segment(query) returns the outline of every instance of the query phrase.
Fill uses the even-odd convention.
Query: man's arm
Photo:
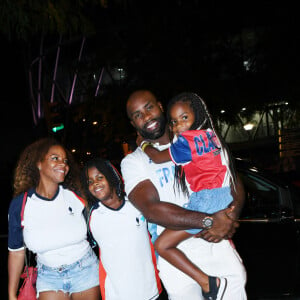
[[[231,193],[233,197],[233,201],[230,206],[230,210],[228,211],[227,209],[226,215],[233,221],[232,224],[231,230],[229,230],[227,234],[225,236],[221,236],[217,231],[215,231],[214,227],[202,231],[196,236],[201,237],[210,242],[217,242],[221,240],[223,238],[232,238],[236,230],[239,226],[238,219],[242,210],[244,204],[245,198],[244,186],[239,176],[237,174],[237,179],[235,188],[231,187]],[[217,212],[212,216],[216,216],[219,212]]]
[[[206,214],[189,210],[183,208],[171,203],[160,201],[158,193],[155,187],[150,180],[144,180],[136,185],[129,195],[130,200],[143,214],[147,220],[167,228],[175,230],[184,230],[192,228],[202,228],[202,219],[208,215]],[[222,238],[228,235],[228,233],[232,230],[232,226],[235,221],[229,218],[226,213],[229,213],[230,209],[229,208],[212,215],[214,221],[212,228],[217,235]]]
[[[233,186],[231,189],[231,193],[233,197],[233,201],[231,205],[230,206],[235,208],[229,213],[229,217],[235,220],[238,220],[242,211],[244,205],[245,199],[245,193],[243,184],[238,174],[237,175],[237,179],[235,189]]]

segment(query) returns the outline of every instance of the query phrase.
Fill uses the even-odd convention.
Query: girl
[[[127,199],[123,191],[123,181],[119,174],[109,161],[98,158],[87,162],[83,169],[81,178],[84,191],[90,204],[92,207],[89,214],[89,228],[92,236],[96,241],[99,247],[100,267],[100,287],[103,300],[129,300],[133,299],[144,300],[157,299],[162,289],[156,267],[156,261],[153,246],[147,230],[146,220],[142,215]]]
[[[9,280],[8,285],[9,300],[16,300],[20,276],[24,265],[25,246],[36,254],[38,272],[36,286],[38,299],[43,300],[78,299],[98,300],[100,295],[97,258],[87,240],[87,229],[83,211],[85,207],[84,202],[73,192],[79,190],[79,178],[76,165],[68,151],[58,142],[51,138],[43,138],[27,146],[21,155],[16,168],[14,178],[14,197],[9,208],[9,222],[8,245],[9,252],[8,265]],[[22,225],[20,214],[25,192],[28,192],[24,213],[24,219]]]
[[[169,103],[167,112],[170,128],[175,137],[174,141],[169,149],[162,151],[156,150],[148,141],[142,141],[140,144],[141,149],[156,163],[162,163],[171,160],[175,163],[175,180],[183,192],[189,194],[189,190],[192,191],[189,201],[185,206],[185,208],[211,214],[228,207],[233,199],[231,195],[231,185],[234,189],[236,178],[232,165],[229,161],[229,152],[215,132],[213,123],[205,103],[200,97],[195,94],[189,93],[183,93],[173,98]],[[198,268],[176,247],[182,241],[201,231],[201,229],[192,229],[185,231],[175,231],[166,229],[155,242],[154,246],[160,256],[165,259],[198,282],[202,289],[203,298],[211,300],[216,299],[222,299],[226,289],[227,282],[226,278],[211,277]],[[213,219],[207,216],[204,220],[203,227],[209,229],[212,225]],[[138,137],[137,142],[141,142],[141,137]]]

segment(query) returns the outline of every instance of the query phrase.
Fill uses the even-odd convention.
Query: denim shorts
[[[36,287],[37,291],[37,299],[40,292],[51,291],[62,291],[69,294],[80,292],[87,290],[91,288],[99,285],[99,265],[97,257],[91,248],[83,257],[76,262],[72,264],[53,268],[39,263],[37,264],[38,272]]]
[[[228,187],[221,187],[223,188],[208,189],[200,190],[202,191],[192,193],[190,197],[189,202],[184,205],[183,207],[189,210],[192,210],[210,214],[212,214],[222,209],[227,208],[230,203],[231,203],[233,199],[231,193],[231,189]],[[191,234],[195,234],[203,230],[201,229],[190,229],[185,231]]]

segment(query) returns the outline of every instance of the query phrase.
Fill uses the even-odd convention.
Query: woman
[[[52,138],[43,138],[26,147],[22,153],[16,167],[14,178],[14,197],[9,207],[8,263],[9,281],[8,286],[9,300],[17,299],[17,293],[20,277],[24,264],[24,243],[29,250],[36,253],[38,271],[37,284],[37,298],[41,300],[80,299],[97,300],[100,296],[97,258],[87,240],[87,228],[83,213],[85,205],[83,200],[73,192],[79,189],[77,168],[71,156],[63,146]],[[20,213],[25,191],[28,192],[24,214],[23,231],[21,226]]]
[[[123,182],[119,174],[109,161],[101,159],[96,159],[88,162],[85,166],[82,173],[82,184],[87,197],[92,206],[89,219],[89,225],[92,236],[98,244],[100,251],[100,281],[101,295],[103,300],[153,300],[158,298],[161,291],[162,290],[156,267],[156,261],[153,247],[147,229],[147,224],[145,219],[142,215],[125,197],[123,190]]]

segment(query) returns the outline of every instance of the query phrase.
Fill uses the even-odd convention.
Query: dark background
[[[300,53],[299,17],[295,2],[289,1],[275,3],[271,1],[157,1],[152,1],[101,1],[104,6],[84,7],[85,11],[95,27],[95,32],[88,37],[87,47],[90,57],[95,57],[97,68],[123,65],[127,72],[127,78],[123,81],[104,86],[101,95],[113,100],[112,112],[117,112],[125,118],[125,101],[130,91],[142,87],[153,89],[163,103],[176,93],[188,90],[199,93],[207,102],[213,113],[217,113],[220,107],[225,107],[234,112],[242,104],[259,108],[262,104],[282,100],[288,100],[295,108],[299,107],[300,85],[299,79]],[[1,93],[0,102],[1,108],[0,123],[2,143],[0,149],[0,174],[2,194],[1,225],[1,272],[6,269],[7,208],[12,197],[12,178],[15,165],[19,155],[23,148],[35,139],[48,133],[41,125],[33,123],[32,104],[29,96],[28,73],[28,65],[30,61],[25,50],[30,44],[34,58],[38,50],[38,40],[34,34],[32,39],[20,42],[20,38],[9,38],[5,32],[1,32],[1,69]],[[251,70],[246,72],[242,62],[247,59],[251,62]],[[116,133],[123,126],[114,121],[111,125]],[[277,152],[276,147],[266,150]],[[111,112],[108,118],[114,120]],[[5,281],[3,290],[7,289]],[[128,135],[131,129],[128,125]]]
[[[299,56],[299,20],[295,4],[291,0],[282,4],[271,1],[212,1],[206,2],[194,0],[180,1],[162,1],[158,3],[130,0],[132,1],[99,1],[102,5],[85,7],[84,11],[94,26],[94,33],[88,36],[85,53],[91,57],[96,57],[93,62],[98,70],[103,66],[123,66],[127,73],[126,80],[103,87],[102,94],[116,104],[108,113],[114,135],[124,127],[113,118],[116,113],[120,114],[130,130],[125,114],[125,100],[131,90],[142,87],[149,88],[156,92],[163,104],[175,94],[186,90],[197,92],[205,99],[214,116],[222,107],[234,113],[243,105],[257,109],[267,103],[285,100],[296,109],[299,105],[300,84],[298,75],[300,63]],[[34,139],[47,133],[41,130],[41,124],[33,123],[32,102],[29,96],[28,67],[34,58],[38,57],[39,43],[39,35],[33,33],[27,40],[20,42],[20,37],[10,36],[5,32],[0,35],[1,40],[1,114],[0,118],[2,142],[0,157],[0,174],[5,196],[4,204],[9,202],[11,190],[11,176],[18,156],[23,148]],[[242,63],[246,60],[251,62],[250,71],[246,71]],[[76,44],[70,51],[74,51],[74,57],[78,56],[78,48]],[[92,101],[92,97],[88,94],[87,101]],[[29,46],[31,57],[27,58]],[[52,38],[53,46],[57,39]],[[49,94],[44,97],[49,99]]]

